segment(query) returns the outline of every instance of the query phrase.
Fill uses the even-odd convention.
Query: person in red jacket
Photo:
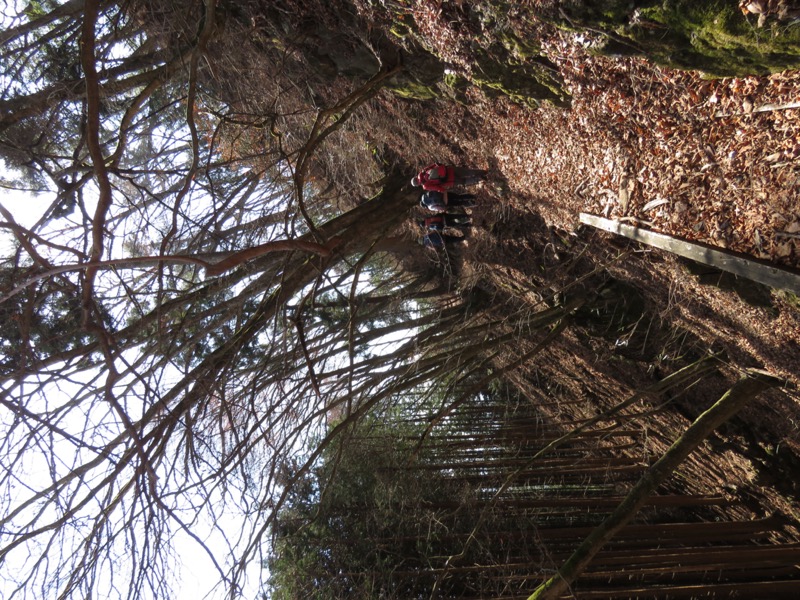
[[[421,186],[424,190],[443,192],[447,191],[454,187],[474,185],[486,178],[487,171],[483,170],[449,166],[437,163],[434,163],[420,171],[411,181],[411,185],[415,187]]]

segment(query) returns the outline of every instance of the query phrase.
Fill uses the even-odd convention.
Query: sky
[[[183,533],[177,533],[174,554],[180,564],[175,574],[177,582],[175,599],[197,600],[205,597],[219,581],[219,577],[208,556],[191,540]],[[16,222],[25,227],[29,227],[39,220],[54,199],[53,192],[39,194],[12,189],[18,186],[5,184],[15,179],[13,174],[0,159],[0,204],[10,212]],[[40,465],[33,458],[28,465],[14,465],[26,485],[37,488],[37,477],[41,482],[38,486],[47,485],[51,480],[44,459]],[[214,523],[197,523],[195,529],[200,532],[213,530],[212,524],[234,532],[242,529],[242,522],[234,512],[221,515]],[[49,401],[56,405],[69,401],[73,392],[71,383],[59,382],[58,386],[51,386],[47,393]],[[8,16],[16,13],[24,3],[17,0],[6,0],[0,9],[0,28],[8,27]],[[6,228],[0,228],[0,251],[5,257],[16,248],[11,232]],[[9,581],[0,576],[0,598],[7,599],[10,595]],[[24,561],[23,555],[9,556],[4,567],[13,569],[14,560],[19,564]],[[47,598],[41,589],[31,591],[25,598]],[[205,541],[213,548],[219,548],[219,542],[210,534]],[[5,409],[0,408],[0,423],[6,422],[10,415]],[[258,587],[246,590],[245,597],[256,598]],[[260,565],[256,565],[255,581],[262,570]],[[208,597],[222,597],[224,590],[218,590],[217,594]],[[4,462],[11,457],[0,457]]]
[[[20,225],[28,227],[34,224],[41,216],[52,200],[52,194],[34,194],[30,192],[11,189],[3,185],[2,181],[7,181],[12,175],[0,158],[0,204],[10,212],[14,218]],[[8,241],[14,238],[5,228],[0,236],[3,244],[2,248],[5,253],[9,248]]]
[[[174,599],[179,600],[191,600],[223,598],[225,590],[215,588],[219,582],[219,575],[207,554],[183,532],[175,534],[174,555],[180,564],[172,573],[177,581]],[[0,187],[0,202],[12,215],[17,223],[23,226],[31,226],[41,217],[53,199],[52,193],[36,194]],[[243,519],[231,510],[219,515],[215,522],[199,520],[192,528],[214,550],[225,547],[221,540],[215,538],[214,525],[232,533],[232,538],[245,527]],[[24,478],[32,487],[36,487],[37,473],[41,473],[41,486],[46,486],[51,481],[45,465],[29,465]],[[70,400],[70,383],[63,382],[57,386],[51,386],[47,393],[48,399],[57,405]],[[242,597],[255,598],[260,588],[256,583],[265,575],[261,565],[255,563],[250,570],[250,589],[246,589]],[[0,231],[0,247],[4,256],[14,249],[13,236],[6,228]],[[0,599],[10,598],[9,582],[0,578]],[[0,163],[0,180],[7,180],[12,174]],[[35,592],[33,598],[46,598]],[[14,562],[6,562],[5,568],[12,566]],[[5,421],[1,413],[0,423]],[[0,413],[7,411],[0,407]],[[8,561],[15,560],[12,555]]]

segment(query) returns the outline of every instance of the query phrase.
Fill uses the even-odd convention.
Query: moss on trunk
[[[605,2],[602,8],[591,2],[576,2],[556,18],[561,25],[576,29],[590,29],[603,32],[608,36],[605,44],[599,48],[600,53],[617,54],[639,54],[666,66],[703,71],[712,76],[739,76],[770,73],[800,67],[800,27],[785,15],[776,13],[766,16],[761,25],[756,15],[745,15],[737,7],[735,2],[720,0],[652,0],[641,2]]]

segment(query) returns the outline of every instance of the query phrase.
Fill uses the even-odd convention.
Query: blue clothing
[[[420,205],[434,212],[445,212],[448,207],[460,206],[467,207],[475,206],[475,196],[468,194],[459,194],[451,192],[444,193],[436,191],[426,191],[421,195]]]
[[[445,247],[445,244],[457,244],[465,242],[466,238],[441,233],[438,231],[430,231],[419,239],[419,241],[424,247],[428,248],[441,249]]]

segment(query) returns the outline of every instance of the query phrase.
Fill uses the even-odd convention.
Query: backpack
[[[442,165],[434,165],[426,171],[427,179],[431,181],[437,181],[447,179],[447,172],[446,168]]]
[[[427,230],[442,230],[445,225],[445,220],[443,216],[439,215],[440,216],[429,217],[424,220],[424,225]]]

